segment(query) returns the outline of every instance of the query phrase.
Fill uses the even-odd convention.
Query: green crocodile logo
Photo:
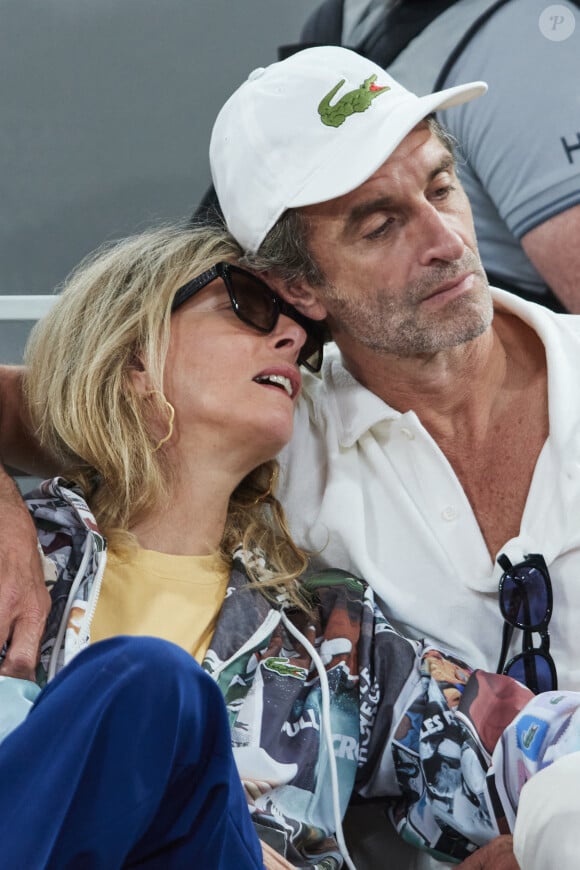
[[[266,668],[282,676],[289,676],[293,678],[301,680],[305,679],[308,675],[307,669],[299,666],[293,665],[287,657],[269,657],[262,662]]]
[[[523,745],[526,749],[530,748],[539,729],[539,725],[531,725],[524,733],[522,736],[522,741]]]
[[[373,74],[362,83],[358,88],[343,95],[336,104],[330,105],[332,100],[345,82],[345,79],[340,80],[319,103],[318,112],[323,123],[328,126],[337,127],[341,126],[349,115],[366,111],[376,97],[385,92],[390,90],[390,86],[378,86],[374,84],[378,75]]]

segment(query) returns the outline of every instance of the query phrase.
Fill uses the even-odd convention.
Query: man
[[[576,243],[580,229],[580,136],[577,83],[580,71],[580,2],[574,0],[555,6],[540,0],[325,0],[312,14],[302,31],[303,43],[340,43],[375,61],[410,90],[421,94],[481,77],[489,83],[489,96],[481,105],[469,102],[438,117],[461,144],[462,159],[457,170],[472,207],[482,261],[494,283],[554,308],[561,302],[571,312],[580,312],[580,288],[576,279],[580,268],[580,252]]]
[[[29,513],[20,496],[14,482],[0,464],[0,564],[2,568],[2,582],[0,586],[0,676],[8,675],[25,679],[34,679],[41,637],[50,606],[50,596],[45,588],[36,532],[31,522]],[[0,440],[3,456],[8,453],[15,466],[26,468],[31,472],[48,473],[54,468],[53,460],[40,456],[29,434],[21,428],[21,368],[2,366],[0,380]]]
[[[486,88],[479,82],[417,100],[374,64],[342,48],[308,49],[251,75],[223,107],[214,128],[210,150],[214,183],[228,226],[246,250],[248,264],[265,273],[270,282],[310,316],[326,319],[338,349],[330,350],[321,379],[306,379],[292,446],[285,457],[283,498],[297,541],[319,553],[320,560],[356,570],[369,581],[404,632],[438,639],[476,665],[494,670],[501,652],[503,619],[498,603],[499,556],[517,566],[530,554],[544,554],[555,591],[551,650],[561,687],[580,689],[575,623],[580,609],[580,555],[579,416],[575,378],[580,360],[580,323],[574,318],[558,315],[499,291],[491,295],[478,253],[469,203],[457,179],[449,143],[442,131],[424,118],[434,111],[480,95]],[[543,641],[534,661],[548,663],[548,604],[539,618]],[[482,850],[471,866],[501,867],[498,859]],[[522,648],[522,631],[514,631],[510,652],[515,658]],[[526,648],[533,641],[529,629],[523,635]]]

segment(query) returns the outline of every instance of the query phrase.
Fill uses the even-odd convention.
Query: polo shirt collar
[[[515,315],[532,328],[536,333],[544,346],[547,366],[550,439],[561,449],[578,439],[577,422],[580,416],[580,392],[577,387],[578,373],[576,369],[580,341],[579,316],[556,313],[537,303],[529,302],[507,291],[492,288],[492,296],[495,309],[505,310]]]
[[[351,448],[363,434],[379,423],[401,419],[401,413],[392,408],[379,397],[359,383],[344,366],[340,352],[335,344],[329,344],[325,349],[325,361],[323,371],[323,379],[326,395],[336,427],[337,438],[341,447]]]
[[[558,421],[551,434],[557,437],[559,446],[567,445],[578,438],[575,423],[580,415],[580,392],[571,381],[570,350],[568,343],[562,341],[562,317],[577,321],[573,315],[556,314],[538,304],[528,302],[507,291],[491,288],[495,308],[502,309],[514,314],[530,326],[538,335],[545,347],[548,369],[549,413],[550,421]],[[338,441],[342,448],[351,448],[362,435],[378,424],[400,420],[406,416],[390,406],[375,394],[360,384],[345,368],[339,349],[333,342],[325,346],[325,358],[322,374],[322,386],[335,423]],[[578,344],[578,329],[575,323],[570,337],[573,344]],[[316,402],[313,413],[317,415]]]

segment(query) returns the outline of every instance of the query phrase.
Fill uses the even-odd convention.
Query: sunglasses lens
[[[271,332],[275,327],[281,312],[294,319],[305,329],[307,336],[297,362],[314,372],[319,371],[322,363],[323,349],[323,339],[318,336],[315,325],[306,325],[305,320],[294,308],[278,298],[266,284],[248,272],[233,266],[228,266],[227,279],[235,312],[244,322],[265,333]]]
[[[554,671],[549,661],[543,653],[530,650],[515,657],[505,670],[506,674],[527,686],[536,693],[555,690],[557,688]]]
[[[298,364],[303,365],[309,370],[313,372],[318,372],[321,367],[323,359],[323,348],[322,341],[316,337],[307,333],[307,337],[298,358]]]
[[[240,318],[250,325],[264,332],[270,332],[275,325],[279,314],[269,287],[249,273],[230,267],[229,278],[235,301],[236,312]]]
[[[506,620],[516,627],[532,629],[543,624],[549,611],[549,602],[547,582],[542,572],[535,567],[525,566],[504,575],[500,601],[503,614]]]

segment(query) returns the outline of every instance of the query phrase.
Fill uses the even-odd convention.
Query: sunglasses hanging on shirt
[[[509,675],[527,686],[536,694],[557,689],[557,674],[555,664],[550,654],[550,642],[548,626],[552,614],[553,598],[551,581],[547,565],[541,554],[530,554],[514,566],[505,554],[501,554],[497,560],[504,572],[499,582],[499,602],[504,621],[502,644],[497,672]],[[515,628],[522,631],[522,651],[506,662],[509,647]],[[540,646],[535,648],[532,633],[540,634]]]

